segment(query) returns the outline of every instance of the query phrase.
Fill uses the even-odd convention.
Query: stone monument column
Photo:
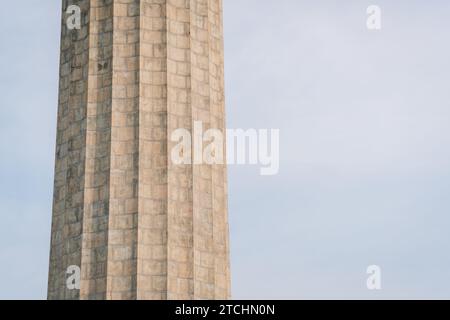
[[[202,164],[176,165],[171,160],[171,150],[177,144],[171,140],[172,131],[181,128],[192,130],[195,122],[201,121],[204,127],[225,130],[222,0],[63,0],[58,120],[48,299],[230,299],[229,243],[227,211],[227,181],[226,164]],[[81,9],[81,28],[71,30],[66,23],[66,9],[74,4]],[[79,289],[67,286],[68,270],[72,265],[81,271]]]

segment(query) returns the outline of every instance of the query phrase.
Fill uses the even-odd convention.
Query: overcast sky
[[[450,29],[450,2],[443,0],[306,1],[296,0],[224,0],[227,115],[229,128],[273,128],[281,130],[280,174],[272,177],[261,177],[257,166],[230,167],[230,210],[234,298],[450,298],[450,47],[448,37]],[[60,21],[60,1],[54,0],[3,1],[0,16],[0,298],[46,298],[50,231],[56,122]],[[382,8],[382,31],[369,31],[366,26],[366,8],[374,3]],[[366,267],[378,264],[382,269],[382,291],[369,291],[366,287]]]

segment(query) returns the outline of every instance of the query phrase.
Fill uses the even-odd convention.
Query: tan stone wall
[[[205,128],[225,129],[223,58],[222,1],[217,0],[74,0],[62,2],[64,11],[70,3],[79,5],[83,11],[83,25],[81,30],[67,30],[64,20],[62,30],[60,91],[50,274],[49,279],[49,299],[225,299],[230,297],[230,280],[227,205],[226,165],[173,165],[168,157],[174,144],[168,140],[172,131],[179,128],[192,129],[194,121],[202,121]],[[81,291],[72,291],[65,288],[66,270],[69,265],[80,265],[82,273]]]

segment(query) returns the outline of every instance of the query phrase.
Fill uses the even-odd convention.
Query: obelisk
[[[171,133],[181,127],[191,131],[196,121],[201,121],[206,129],[213,128],[225,131],[222,0],[63,0],[57,140],[48,299],[55,299],[145,300],[212,299],[229,299],[230,295],[229,238],[227,211],[227,179],[226,164],[174,165],[169,154],[175,143],[171,139]],[[80,28],[72,29],[67,26],[67,8],[74,5],[81,9]],[[79,289],[68,285],[68,277],[75,266],[81,271]]]

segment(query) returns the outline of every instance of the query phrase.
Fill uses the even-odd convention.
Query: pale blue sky
[[[224,0],[225,12],[227,113],[229,128],[281,128],[281,173],[273,177],[260,177],[258,167],[230,167],[230,210],[234,298],[450,298],[450,53],[448,38],[450,27],[450,5],[449,1],[327,0],[306,1],[296,0]],[[49,248],[58,80],[60,1],[54,0],[3,1],[0,13],[0,287],[0,298],[45,298]],[[383,29],[377,33],[366,30],[366,9],[371,3],[381,6]],[[383,290],[376,292],[366,290],[366,267],[373,264],[381,265]]]

